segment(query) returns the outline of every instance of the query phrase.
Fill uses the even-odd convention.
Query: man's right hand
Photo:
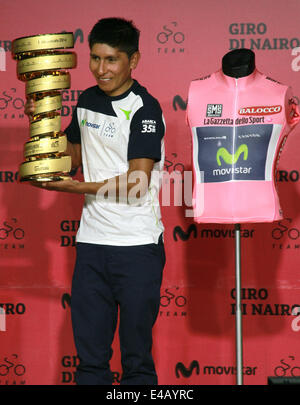
[[[24,108],[24,112],[28,117],[30,119],[32,118],[35,110],[35,104],[33,99],[31,98],[27,98]]]

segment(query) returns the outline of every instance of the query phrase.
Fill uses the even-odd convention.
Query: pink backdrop
[[[169,0],[115,0],[111,3],[90,0],[86,2],[70,0],[54,0],[45,7],[35,0],[0,2],[0,102],[0,306],[5,310],[6,316],[0,315],[0,384],[14,384],[51,385],[72,384],[76,361],[70,318],[70,286],[75,256],[74,241],[83,201],[81,196],[47,192],[17,182],[18,167],[23,159],[23,145],[29,139],[28,120],[23,115],[24,84],[16,79],[16,62],[11,59],[10,50],[11,40],[22,36],[54,32],[73,31],[76,38],[75,50],[78,56],[78,67],[71,71],[72,88],[64,92],[62,116],[63,128],[67,125],[80,91],[95,83],[88,69],[88,32],[93,24],[101,17],[118,16],[132,19],[141,30],[141,60],[134,76],[160,100],[167,124],[166,145],[166,170],[170,173],[175,169],[191,170],[191,139],[185,120],[185,106],[190,81],[219,69],[223,55],[231,49],[242,46],[254,49],[258,69],[279,81],[292,86],[296,97],[300,95],[300,66],[299,1],[277,2],[271,0],[189,1]],[[198,225],[184,215],[185,208],[172,205],[163,209],[167,262],[164,273],[160,311],[154,334],[154,352],[160,384],[235,384],[234,247],[233,226],[213,224]],[[300,304],[299,251],[300,247],[299,174],[300,127],[289,138],[280,161],[279,193],[285,219],[277,224],[247,224],[242,227],[242,263],[244,360],[245,384],[267,384],[267,376],[300,376],[299,314],[292,309]],[[121,372],[117,336],[112,365],[117,385]],[[79,179],[82,175],[79,170],[74,176]]]

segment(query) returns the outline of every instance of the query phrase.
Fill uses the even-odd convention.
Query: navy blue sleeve
[[[74,144],[74,143],[81,144],[81,140],[80,129],[78,122],[77,113],[77,105],[73,112],[72,119],[69,125],[64,131],[64,132],[67,136],[68,141]]]
[[[150,102],[139,109],[135,114],[132,119],[130,127],[130,132],[128,148],[128,160],[140,158],[147,158],[152,159],[156,162],[161,159],[161,141],[165,132],[165,127],[162,112],[159,103],[155,100],[151,100]]]

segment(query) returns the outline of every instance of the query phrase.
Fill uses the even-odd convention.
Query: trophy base
[[[19,175],[20,181],[37,181],[41,182],[50,181],[56,181],[65,180],[70,177],[68,177],[71,170],[71,156],[56,156],[43,159],[38,159],[30,161],[23,162],[20,166],[19,171]]]
[[[53,174],[44,176],[38,175],[40,176],[34,176],[34,175],[26,177],[20,179],[20,182],[27,182],[25,181],[34,182],[48,182],[57,181],[70,180],[71,178],[71,176],[66,173],[61,174],[57,173]]]
[[[45,176],[32,176],[24,177],[20,179],[20,182],[29,181],[34,181],[40,183],[42,183],[50,181],[58,181],[69,180],[73,178],[66,173],[58,174],[60,173],[53,173],[53,174]]]

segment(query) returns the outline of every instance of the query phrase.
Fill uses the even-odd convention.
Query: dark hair
[[[88,37],[89,45],[91,49],[94,44],[99,43],[103,43],[127,53],[128,57],[130,58],[134,52],[138,51],[139,47],[139,38],[140,32],[134,25],[132,21],[129,21],[122,18],[105,18],[100,20],[95,24],[90,33]]]

